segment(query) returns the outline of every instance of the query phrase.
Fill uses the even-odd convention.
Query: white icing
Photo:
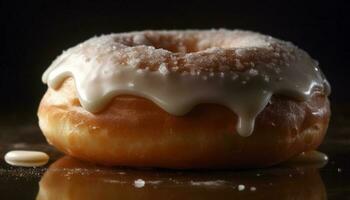
[[[152,101],[169,113],[180,116],[186,114],[196,105],[203,103],[214,103],[226,106],[238,115],[237,132],[243,136],[250,136],[254,129],[254,122],[256,117],[268,103],[273,94],[282,94],[300,100],[307,100],[315,87],[323,88],[324,93],[329,94],[330,90],[329,85],[318,67],[318,63],[309,57],[308,54],[289,43],[256,33],[242,31],[212,30],[214,31],[148,32],[149,35],[160,33],[165,34],[172,34],[176,33],[193,35],[197,34],[201,36],[196,47],[199,52],[189,53],[185,46],[177,49],[179,53],[174,53],[161,48],[157,49],[150,45],[150,41],[140,32],[131,33],[134,43],[130,45],[123,41],[125,34],[113,34],[91,39],[65,52],[55,60],[42,76],[43,82],[48,83],[49,87],[57,89],[65,79],[70,76],[74,78],[77,91],[81,104],[86,110],[95,113],[100,111],[113,97],[123,94],[129,94],[146,98]],[[248,65],[249,69],[244,71],[230,70],[229,66],[221,65],[218,70],[201,70],[199,66],[191,65],[191,60],[201,64],[205,53],[206,64],[210,65],[215,59],[210,57],[219,54],[223,54],[224,50],[232,50],[233,54],[238,58],[234,60],[236,70],[243,69]],[[242,62],[245,56],[260,50],[274,52],[274,44],[278,44],[278,47],[286,52],[275,51],[274,58],[269,61]],[[188,61],[189,71],[184,70],[179,73],[178,60],[171,60],[176,66],[170,67],[164,59],[164,55],[168,55],[172,58],[181,54],[184,61]],[[147,67],[140,67],[145,56],[147,54],[150,63],[164,60],[158,64],[158,70],[152,70]],[[230,36],[231,40],[218,44],[221,48],[213,47],[213,41],[204,40],[205,36],[222,41],[224,36]],[[140,53],[139,49],[147,52]]]

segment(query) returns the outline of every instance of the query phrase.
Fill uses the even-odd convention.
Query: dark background
[[[41,81],[41,75],[54,59],[64,50],[95,35],[106,33],[150,29],[206,29],[211,28],[248,29],[271,35],[278,38],[291,41],[311,54],[315,59],[319,60],[321,67],[331,84],[333,89],[331,97],[332,104],[342,104],[350,101],[350,77],[348,63],[350,56],[349,43],[345,37],[349,37],[346,30],[349,25],[348,7],[344,1],[295,1],[291,2],[283,1],[207,1],[165,1],[160,2],[148,1],[141,2],[116,0],[108,2],[98,1],[92,3],[75,1],[70,3],[62,1],[35,1],[19,2],[13,1],[1,2],[0,7],[0,76],[0,95],[0,112],[2,116],[10,114],[29,113],[34,115],[46,87]]]

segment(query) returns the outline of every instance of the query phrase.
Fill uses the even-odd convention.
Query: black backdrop
[[[291,2],[283,1],[220,1],[188,1],[184,2],[176,1],[145,1],[141,2],[116,0],[111,2],[97,1],[93,3],[74,1],[75,2],[51,1],[1,2],[0,7],[0,66],[1,70],[0,87],[0,113],[4,116],[5,114],[27,112],[34,114],[41,98],[47,86],[41,83],[41,75],[54,58],[64,50],[92,36],[104,33],[119,32],[148,29],[185,29],[192,28],[201,29],[222,27],[232,29],[236,28],[253,30],[291,41],[309,52],[311,56],[319,60],[322,69],[331,83],[333,89],[331,98],[333,103],[343,103],[350,100],[349,86],[350,72],[347,61],[350,57],[350,51],[348,47],[346,28],[350,25],[347,20],[349,12],[345,1],[295,1]]]

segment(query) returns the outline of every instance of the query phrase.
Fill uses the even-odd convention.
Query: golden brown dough
[[[38,113],[40,126],[49,143],[71,156],[105,165],[116,165],[146,167],[183,168],[236,168],[269,166],[285,160],[302,152],[312,150],[319,146],[326,132],[330,115],[330,109],[327,97],[320,92],[315,92],[309,100],[301,102],[283,96],[274,96],[271,101],[256,119],[254,133],[248,137],[240,137],[236,131],[236,124],[237,116],[230,110],[223,106],[212,104],[200,104],[187,114],[183,116],[175,116],[166,112],[149,100],[133,96],[116,96],[104,110],[96,114],[91,114],[81,107],[72,78],[68,78],[58,90],[48,89],[41,102]]]

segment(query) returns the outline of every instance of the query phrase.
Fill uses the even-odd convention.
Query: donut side
[[[283,161],[302,152],[316,149],[322,141],[327,129],[330,115],[329,101],[325,95],[317,92],[308,100],[302,102],[280,96],[273,96],[271,101],[257,117],[254,132],[250,137],[242,137],[236,133],[237,116],[229,109],[223,106],[214,104],[201,104],[194,107],[192,111],[185,115],[180,117],[169,114],[149,100],[134,96],[116,96],[105,109],[96,114],[92,114],[81,107],[72,78],[67,78],[58,90],[54,90],[49,88],[41,101],[38,112],[39,124],[48,142],[63,152],[74,157],[105,165],[113,165],[143,167],[177,168],[240,168],[269,166]]]

